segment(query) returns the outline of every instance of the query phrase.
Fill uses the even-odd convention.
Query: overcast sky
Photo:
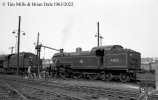
[[[100,22],[100,32],[104,38],[102,41],[102,45],[121,45],[125,48],[132,49],[141,53],[142,57],[158,57],[158,4],[158,0],[48,0],[20,0],[26,4],[34,2],[35,3],[44,3],[69,2],[73,2],[73,6],[24,6],[24,5],[20,7],[15,4],[21,2],[19,0],[0,0],[0,53],[9,54],[12,50],[8,48],[16,45],[16,34],[12,34],[12,31],[18,29],[18,16],[21,16],[21,30],[26,32],[26,36],[21,34],[20,47],[20,51],[32,52],[35,53],[35,47],[34,42],[38,41],[37,40],[37,36],[38,32],[40,33],[40,42],[44,45],[52,47],[58,49],[63,48],[67,52],[71,51],[72,52],[76,50],[76,47],[80,47],[84,50],[90,50],[92,47],[97,46],[97,38],[94,36],[97,32],[97,22]],[[56,51],[51,50],[42,48],[41,57],[51,58]],[[8,2],[16,5],[10,6]]]

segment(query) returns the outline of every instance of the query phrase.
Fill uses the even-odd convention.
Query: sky
[[[37,36],[38,32],[40,35],[39,39],[41,44],[47,46],[57,49],[64,49],[65,52],[75,52],[77,47],[81,47],[83,51],[88,50],[92,50],[90,49],[97,45],[97,38],[94,36],[97,32],[97,21],[100,25],[100,34],[104,37],[102,40],[102,45],[120,45],[126,48],[134,50],[140,52],[142,57],[158,57],[158,45],[157,47],[158,39],[158,0],[0,0],[0,54],[10,54],[12,50],[8,47],[16,46],[16,38],[17,32],[14,34],[12,33],[14,30],[18,30],[18,26],[19,16],[21,16],[21,25],[20,46],[20,53],[22,51],[35,53],[35,44],[37,41]],[[41,58],[50,59],[57,51],[41,48]],[[51,4],[61,3],[66,4],[71,4],[68,6],[60,6],[54,5],[52,6],[44,5],[44,3]],[[17,51],[15,47],[13,50],[14,54]],[[21,35],[24,31],[26,35]],[[21,2],[21,6],[17,5]]]

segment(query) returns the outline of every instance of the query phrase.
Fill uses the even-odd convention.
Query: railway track
[[[25,80],[25,81],[23,80],[19,81],[17,77],[17,80],[15,77],[14,79],[3,77],[4,78],[0,78],[7,83],[10,83],[10,87],[11,86],[15,88],[28,99],[31,100],[87,100],[83,98],[87,94],[82,93],[78,94],[80,93],[75,93],[67,91],[58,87],[52,86],[54,87],[47,86],[45,83],[45,85],[40,83],[40,85],[38,80],[38,82],[34,80]]]
[[[15,89],[5,82],[4,83],[1,79],[0,81],[0,100],[27,100],[26,97]]]
[[[85,99],[71,95],[66,93],[62,93],[61,91],[53,91],[50,89],[33,85],[28,86],[28,84],[26,85],[27,84],[16,83],[12,83],[12,86],[16,88],[24,94],[28,99],[37,100],[55,100],[53,99],[58,100],[85,100]]]
[[[3,77],[2,78],[2,79],[8,82],[16,82],[17,85],[13,87],[19,86],[17,88],[20,86],[23,86],[19,88],[27,87],[29,88],[32,89],[33,93],[37,93],[38,94],[37,90],[42,91],[38,93],[41,94],[48,94],[55,95],[57,96],[53,98],[55,98],[62,95],[61,91],[65,92],[68,91],[71,93],[65,95],[67,96],[66,98],[70,98],[65,100],[87,100],[103,98],[109,98],[111,100],[137,100],[139,99],[141,94],[139,90],[140,89],[128,89],[122,88],[122,89],[115,87],[101,87],[83,86],[69,84],[61,83],[56,81],[52,81],[44,80],[46,81],[40,80],[22,79],[22,77],[19,81],[19,78]],[[75,91],[78,95],[74,95]],[[28,87],[28,84],[30,84],[30,86]],[[76,97],[79,96],[80,94],[80,97]],[[73,95],[73,96],[70,95],[74,94]],[[63,98],[65,96],[64,94]],[[37,95],[36,97],[38,97]]]

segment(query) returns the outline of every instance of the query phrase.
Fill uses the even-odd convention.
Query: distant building
[[[156,59],[155,57],[155,62],[158,62],[158,56]]]
[[[152,58],[146,57],[148,58],[141,58],[141,68],[147,71],[153,70],[157,69],[155,68],[158,67],[158,63],[156,62],[158,62],[158,58]]]
[[[42,67],[44,68],[48,67],[53,63],[52,59],[43,59],[42,62]]]
[[[148,58],[141,58],[141,63],[149,63],[154,62],[158,62],[158,57],[156,58],[152,58],[146,57]]]
[[[154,61],[154,59],[152,58],[146,57],[148,58],[141,58],[141,63],[149,63]]]

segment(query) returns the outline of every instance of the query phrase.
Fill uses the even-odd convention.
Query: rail
[[[86,99],[79,97],[74,96],[66,93],[62,93],[55,91],[54,91],[48,87],[47,88],[43,86],[40,84],[40,85],[36,83],[30,84],[27,83],[23,81],[24,82],[20,81],[15,80],[17,81],[14,80],[16,79],[11,79],[3,78],[4,81],[8,83],[12,83],[10,84],[17,88],[19,88],[19,89],[21,92],[20,88],[27,88],[25,89],[29,88],[30,90],[33,89],[34,91],[37,90],[39,91],[39,94],[38,96],[35,96],[34,98],[39,98],[37,97],[40,95],[40,90],[42,93],[48,93],[55,96],[56,97],[68,98],[70,100],[86,100]],[[27,95],[27,96],[29,95],[25,93],[21,93]],[[31,83],[30,80],[29,83]],[[23,99],[26,100],[28,99]],[[34,96],[30,96],[32,97]]]
[[[19,80],[15,78],[11,78],[11,80],[9,77],[9,81],[13,81],[18,80],[18,82],[24,83],[31,84],[35,87],[38,83],[41,87],[42,86],[54,89],[55,88],[63,89],[66,90],[71,91],[69,90],[74,91],[76,91],[84,93],[88,93],[92,95],[88,95],[89,97],[87,98],[93,98],[93,97],[97,98],[102,96],[115,99],[117,98],[118,99],[123,99],[121,98],[132,100],[136,100],[141,97],[141,93],[140,93],[139,89],[130,89],[132,90],[123,88],[111,87],[98,87],[84,86],[72,85],[58,82],[44,81],[39,80],[35,81],[37,80],[23,79]],[[84,98],[80,98],[77,100],[84,100]],[[57,95],[61,95],[63,94],[59,94]],[[6,78],[5,80],[7,80]],[[50,92],[49,90],[48,92]],[[76,98],[75,96],[74,98]]]
[[[19,95],[23,100],[27,100],[27,98],[21,93],[17,90],[12,87],[7,83],[1,80],[0,81],[2,84],[3,82],[3,86],[1,83],[0,85],[3,87],[7,88],[7,90],[15,92],[18,94],[19,94]]]

